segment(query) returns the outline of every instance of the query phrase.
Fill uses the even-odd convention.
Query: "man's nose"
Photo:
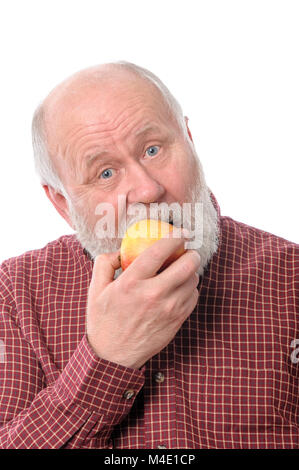
[[[127,181],[128,185],[127,194],[127,202],[131,204],[136,203],[142,203],[147,204],[158,201],[162,197],[165,192],[165,188],[140,164],[136,162],[129,170],[129,177]]]

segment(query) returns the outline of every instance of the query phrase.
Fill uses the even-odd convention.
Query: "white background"
[[[205,0],[106,0],[10,0],[0,4],[1,77],[0,98],[1,134],[0,183],[1,217],[0,261],[32,249],[40,248],[50,241],[72,231],[51,205],[39,183],[34,171],[31,143],[31,120],[35,107],[58,82],[79,69],[95,64],[117,60],[128,60],[150,69],[163,80],[180,102],[189,121],[195,144],[204,168],[207,181],[219,202],[222,214],[299,243],[298,201],[299,137],[299,2],[295,0]]]

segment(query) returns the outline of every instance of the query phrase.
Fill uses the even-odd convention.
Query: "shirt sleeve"
[[[112,444],[110,438],[113,428],[123,420],[130,411],[136,396],[144,384],[144,367],[139,370],[124,367],[100,358],[92,351],[85,334],[56,381],[46,387],[44,374],[32,346],[19,329],[12,314],[13,306],[0,297],[0,449],[16,448],[111,448]]]

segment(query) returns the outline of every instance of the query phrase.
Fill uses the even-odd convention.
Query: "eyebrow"
[[[87,169],[88,169],[91,167],[95,160],[96,160],[101,156],[108,153],[106,150],[103,150],[99,151],[94,154],[89,155],[85,158],[84,162]]]
[[[146,125],[136,131],[134,134],[135,137],[140,137],[141,135],[145,135],[154,132],[160,131],[160,129],[157,125],[146,124]],[[84,159],[84,163],[87,169],[88,169],[93,165],[94,161],[98,159],[99,157],[108,153],[106,150],[101,150],[93,154],[89,155]]]
[[[146,125],[136,131],[134,135],[137,137],[141,135],[149,133],[153,131],[158,132],[156,131],[160,131],[160,128],[158,126],[149,124],[146,124]]]

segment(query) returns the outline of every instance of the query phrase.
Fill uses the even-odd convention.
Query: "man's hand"
[[[195,307],[198,299],[198,293],[197,286],[199,278],[197,272],[200,262],[200,258],[197,252],[190,249],[158,275],[157,273],[166,259],[185,241],[181,238],[161,238],[137,257],[132,264],[114,281],[115,270],[120,268],[119,251],[112,253],[99,255],[95,260],[91,283],[89,289],[87,309],[87,336],[91,346],[97,355],[102,358],[130,368],[139,368],[149,359],[167,346]]]

